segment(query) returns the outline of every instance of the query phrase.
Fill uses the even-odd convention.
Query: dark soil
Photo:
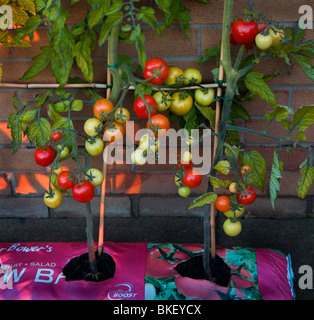
[[[89,262],[88,257],[88,253],[85,253],[80,256],[71,259],[63,269],[63,273],[66,277],[66,281],[72,281],[83,280],[88,281],[99,282],[104,281],[114,276],[116,267],[115,263],[113,259],[110,255],[106,253],[102,253],[99,257],[96,252],[96,259],[97,273],[93,274],[91,271]]]
[[[199,255],[179,264],[174,268],[181,276],[196,279],[206,279],[205,273],[203,265],[203,255]],[[230,281],[231,274],[229,266],[218,256],[216,255],[215,259],[211,259],[211,266],[210,264],[213,279],[209,279],[221,286],[227,287]]]

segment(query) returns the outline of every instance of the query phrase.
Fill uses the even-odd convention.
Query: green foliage
[[[300,166],[300,174],[301,174],[300,178],[298,182],[297,192],[298,196],[299,197],[303,199],[306,196],[314,181],[314,167],[311,167],[309,163],[309,158],[307,158]]]
[[[283,168],[283,162],[278,159],[280,155],[278,150],[275,150],[274,152],[272,168],[270,176],[270,181],[269,185],[270,197],[273,208],[275,209],[275,201],[280,191],[280,183],[282,178]]]
[[[196,199],[189,205],[188,210],[195,208],[199,208],[204,206],[208,204],[214,203],[216,200],[218,196],[216,193],[212,192],[210,192],[202,195]]]

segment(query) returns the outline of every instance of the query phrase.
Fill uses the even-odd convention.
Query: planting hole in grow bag
[[[99,256],[96,252],[96,259],[97,273],[95,274],[91,273],[91,271],[88,257],[88,253],[85,253],[80,256],[71,259],[63,269],[63,273],[66,278],[66,281],[71,281],[84,280],[88,281],[99,282],[104,281],[114,276],[116,267],[115,263],[113,259],[108,253],[103,253]]]
[[[196,279],[202,279],[206,280],[205,272],[203,266],[203,255],[199,255],[179,264],[174,268],[180,276],[185,277]],[[211,269],[212,275],[215,281],[214,282],[220,286],[227,287],[230,281],[231,275],[230,268],[220,257],[216,255],[215,259],[210,260],[211,265]]]

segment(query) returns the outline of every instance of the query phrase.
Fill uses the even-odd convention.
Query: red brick
[[[281,188],[280,195],[289,195],[296,196],[297,194],[297,190],[298,182],[300,178],[300,173],[298,172],[292,172],[286,171],[285,173],[284,171],[283,177],[281,183]],[[314,183],[309,191],[308,196],[313,196],[314,194]]]
[[[15,182],[16,184],[15,193],[20,194],[28,195],[33,194],[44,194],[46,189],[47,191],[49,187],[49,176],[48,174],[38,173],[32,173],[34,174],[26,173],[16,173],[15,176]]]
[[[0,116],[3,117],[8,117],[11,113],[15,113],[16,112],[14,108],[13,107],[13,97],[18,95],[17,94],[16,92],[0,92],[1,103],[0,106]],[[2,82],[4,82],[3,80]]]
[[[294,90],[293,95],[293,106],[294,110],[296,110],[300,107],[302,106],[313,105],[314,97],[314,90]]]
[[[44,172],[45,168],[40,166],[35,163],[34,157],[35,149],[21,149],[13,155],[11,149],[0,149],[0,171],[33,171]]]
[[[10,183],[11,174],[0,174],[0,195],[10,195],[12,194],[11,181]]]

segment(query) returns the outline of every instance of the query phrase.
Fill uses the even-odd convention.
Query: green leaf
[[[276,102],[275,97],[273,93],[266,82],[265,82],[263,78],[265,76],[261,73],[257,72],[249,72],[246,76],[244,81],[246,86],[248,90],[255,94],[259,95],[263,100],[271,105],[271,106],[276,107]]]
[[[189,113],[184,116],[185,124],[185,129],[188,130],[189,134],[191,133],[191,130],[196,128],[197,127],[196,123],[197,119],[196,110],[197,109],[193,108],[189,111]]]
[[[266,182],[267,164],[265,160],[258,151],[254,150],[253,150],[249,152],[245,151],[241,154],[241,166],[246,165],[250,166],[251,167],[251,171],[249,174],[247,183],[255,186],[261,190],[262,191],[264,191]]]
[[[49,47],[46,46],[41,48],[42,52],[38,55],[32,58],[34,62],[31,66],[25,73],[22,77],[21,80],[28,80],[33,78],[37,76],[49,65],[51,56]]]
[[[301,55],[290,53],[290,57],[294,58],[295,60],[299,65],[302,70],[308,78],[312,81],[314,81],[314,68],[311,64],[311,60],[306,57]]]
[[[243,106],[243,105],[239,103],[240,102],[234,100],[232,104],[232,113],[237,116],[235,117],[238,118],[240,117],[244,119],[244,120],[251,121],[251,118],[247,111]]]
[[[218,189],[219,188],[228,188],[231,183],[231,181],[227,180],[221,180],[216,177],[210,176],[209,177],[210,182],[213,187],[214,188]]]
[[[49,137],[49,133],[51,130],[51,126],[47,119],[42,117],[38,119],[40,120],[36,120],[31,123],[29,127],[29,134],[30,140],[34,140],[36,144],[37,147],[44,146],[46,143]]]
[[[16,153],[20,148],[22,141],[22,132],[20,120],[20,116],[16,114],[13,115],[10,120],[11,135],[12,141],[11,139],[11,144],[13,153]]]
[[[31,122],[35,117],[38,111],[37,109],[31,109],[27,111],[25,111],[22,113],[20,121],[27,123],[27,122]]]
[[[293,119],[293,125],[299,129],[299,130],[304,131],[311,125],[314,124],[314,106],[301,106],[296,112]]]
[[[112,28],[118,25],[122,22],[123,16],[123,12],[117,12],[113,14],[112,14],[106,18],[105,23],[102,24],[101,31],[99,37],[99,45],[101,46],[105,43],[108,38],[109,35]]]
[[[144,34],[141,34],[136,41],[136,43],[135,43],[138,54],[138,59],[140,66],[144,69],[146,61],[146,53],[144,45],[145,39],[145,38]]]
[[[301,141],[305,141],[306,140],[306,136],[304,132],[298,132],[295,136],[295,140]]]
[[[228,175],[229,174],[231,165],[230,165],[229,161],[225,160],[222,160],[218,162],[214,167],[215,170],[220,172],[221,173],[225,175]]]
[[[273,209],[275,209],[275,201],[280,191],[280,183],[282,178],[283,166],[283,162],[279,160],[279,152],[280,151],[276,150],[274,152],[272,168],[270,176],[269,188],[270,192],[270,197]]]
[[[36,15],[36,11],[35,4],[33,0],[17,0],[18,3],[20,7],[21,7],[27,11],[33,14],[34,15]]]
[[[194,103],[197,108],[206,119],[210,121],[211,128],[214,130],[215,128],[216,115],[216,111],[210,107],[206,107],[199,104],[195,101],[194,102]]]
[[[206,49],[204,54],[196,63],[200,64],[203,63],[207,62],[207,61],[212,59],[213,58],[218,56],[219,54],[220,56],[220,48],[218,47],[211,47]]]
[[[268,120],[271,121],[274,119],[279,122],[286,119],[290,114],[294,114],[294,110],[291,108],[287,106],[277,105],[275,108],[275,110],[271,112],[266,112],[265,115]]]
[[[48,115],[54,122],[58,120],[61,116],[57,111],[54,104],[49,104],[48,109]]]
[[[83,104],[82,100],[74,100],[71,106],[71,109],[75,111],[81,111],[83,108]]]
[[[92,8],[89,13],[88,20],[88,24],[90,29],[91,29],[95,26],[103,22],[106,12],[108,9],[110,5],[111,0],[95,0],[97,1],[93,1]]]
[[[309,191],[314,181],[314,167],[309,166],[309,159],[307,158],[300,166],[300,170],[301,176],[298,182],[297,193],[300,198],[304,199]]]
[[[157,18],[156,20],[156,13],[154,9],[150,7],[142,6],[141,9],[140,13],[136,15],[139,18],[143,20],[143,22],[147,23],[148,24],[155,30],[158,35],[161,35],[162,31],[160,27],[159,29]]]
[[[56,111],[59,112],[67,112],[69,109],[70,101],[66,100],[68,101],[63,101],[59,102],[54,105]]]
[[[190,210],[194,208],[199,208],[204,206],[208,204],[214,203],[216,200],[218,196],[216,193],[212,192],[208,193],[207,193],[203,195],[202,195],[193,201],[188,208],[188,210]]]
[[[41,19],[39,15],[37,15],[30,17],[27,21],[24,28],[17,28],[17,41],[20,41],[20,39],[26,36],[32,36],[33,33],[41,23]]]

